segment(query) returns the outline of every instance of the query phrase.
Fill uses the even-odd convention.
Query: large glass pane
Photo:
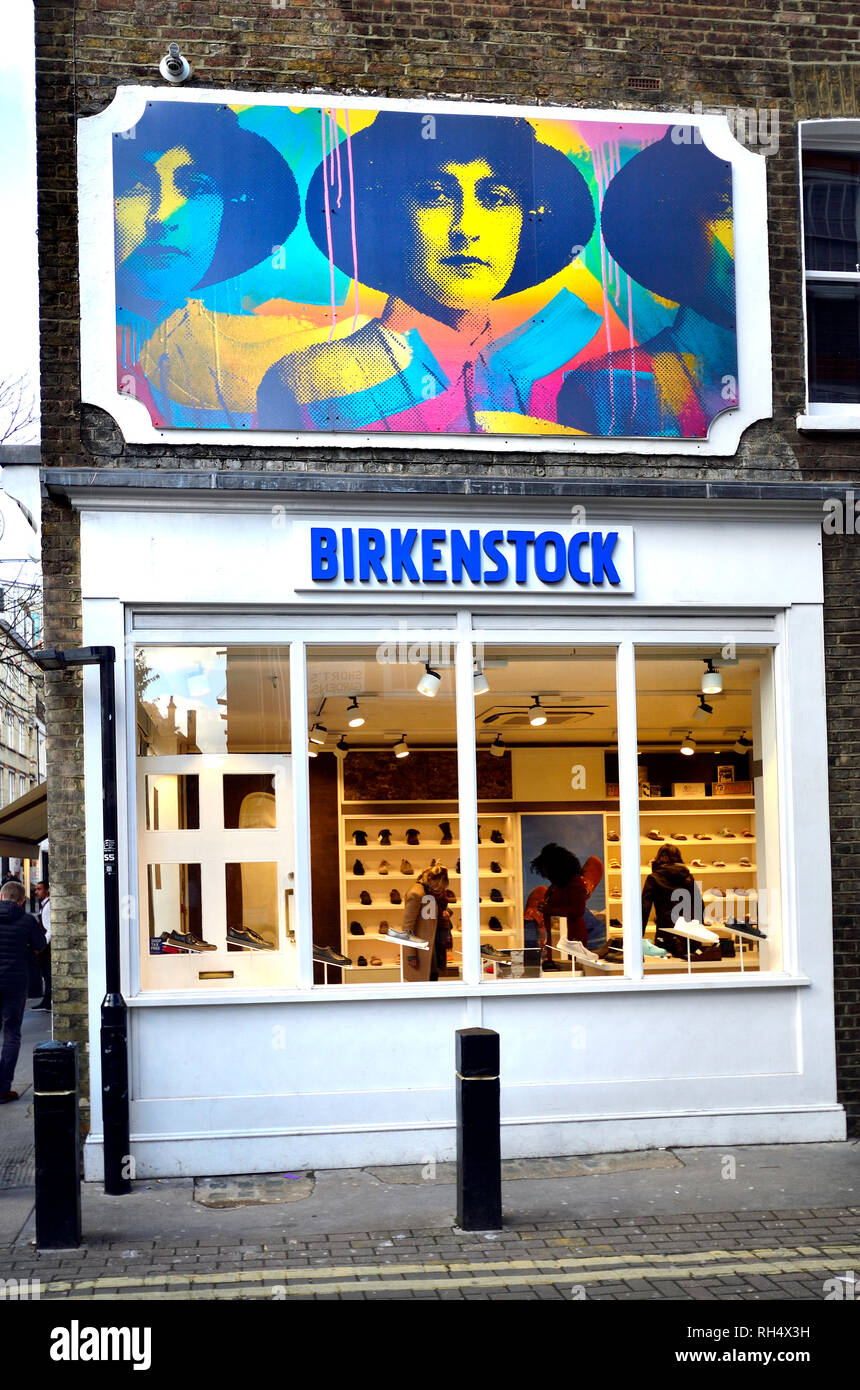
[[[454,650],[448,642],[402,632],[398,641],[375,646],[309,647],[307,655],[311,857],[315,979],[324,984],[443,981],[461,977],[459,825]]]
[[[810,401],[820,403],[855,403],[860,401],[860,285],[807,281],[807,305]]]
[[[770,655],[728,646],[722,649],[636,649],[640,798],[641,909],[646,973],[780,970],[782,961],[777,818],[776,746]]]
[[[520,978],[557,979],[608,973],[609,934],[616,907],[612,893],[618,880],[609,869],[617,851],[607,840],[608,816],[618,809],[608,777],[617,777],[617,734],[615,650],[558,646],[517,647],[497,644],[476,648],[475,691],[479,841],[479,895],[482,968],[486,979],[502,982]]]
[[[143,989],[294,986],[297,957],[292,915],[294,862],[288,649],[279,646],[174,647],[160,646],[137,649],[134,665],[138,767],[138,845]]]
[[[860,157],[833,152],[805,151],[803,157],[804,229],[806,266],[807,270],[857,273],[860,268]]]

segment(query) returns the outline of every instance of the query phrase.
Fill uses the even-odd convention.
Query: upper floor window
[[[801,134],[807,358],[808,415],[860,415],[860,120],[854,121],[815,121],[802,123]]]

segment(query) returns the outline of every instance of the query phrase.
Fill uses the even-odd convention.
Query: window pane
[[[500,982],[520,978],[557,979],[607,973],[609,924],[616,908],[611,895],[618,880],[607,868],[614,852],[605,837],[608,810],[618,808],[607,779],[610,772],[617,779],[617,727],[614,649],[489,646],[476,651],[476,707],[481,951],[485,978]]]
[[[157,774],[145,776],[145,822],[147,830],[182,830],[199,828],[199,778],[194,775]]]
[[[156,864],[147,864],[147,902],[150,951],[172,955],[199,954],[214,948],[213,944],[205,941],[202,928],[201,864]]]
[[[807,281],[807,306],[809,353],[809,389],[811,402],[852,403],[860,402],[860,286]]]
[[[638,648],[636,661],[639,756],[642,913],[646,973],[752,971],[781,969],[781,947],[775,739],[770,655],[740,652],[727,664],[716,649],[714,653]],[[707,684],[721,686],[715,693],[702,693],[703,675]]]
[[[260,951],[276,949],[278,942],[278,879],[276,863],[227,863],[225,867],[227,914],[227,951]]]
[[[412,982],[459,979],[461,974],[458,779],[453,646],[401,633],[398,640],[375,647],[307,649],[311,852],[315,973],[318,984]]]
[[[224,829],[277,829],[277,823],[273,774],[247,774],[224,774],[223,781]]]
[[[178,755],[266,752],[289,752],[289,686],[287,650],[283,648],[234,646],[225,648],[206,647],[178,648],[166,647],[138,648],[135,657],[138,750],[141,755]]]
[[[856,156],[808,151],[803,156],[804,227],[806,264],[807,270],[813,270],[857,272],[860,268],[860,250],[858,246],[860,207],[857,196],[860,189],[860,160]]]

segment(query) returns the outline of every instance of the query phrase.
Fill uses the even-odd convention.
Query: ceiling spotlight
[[[395,744],[393,750],[396,758],[401,759],[409,756],[410,750],[404,733],[399,741]]]
[[[335,752],[336,756],[341,756],[345,757],[349,750],[349,746],[346,741],[345,737],[342,734],[335,746]]]
[[[507,750],[499,733],[491,744],[489,750],[492,755],[496,757],[502,757]]]
[[[429,663],[425,663],[425,672],[417,684],[417,692],[430,698],[435,696],[441,684],[441,675],[430,668]]]
[[[689,732],[682,742],[680,748],[680,752],[687,756],[691,756],[695,751],[696,747],[696,743],[691,734]]]
[[[711,659],[707,659],[706,664],[706,669],[701,678],[701,690],[704,695],[712,695],[721,693],[722,689],[722,674],[715,669]]]
[[[357,697],[353,696],[347,710],[349,728],[361,728],[365,723],[365,718],[360,712],[358,704]]]
[[[490,688],[489,683],[483,671],[482,665],[476,661],[475,666],[475,672],[473,676],[473,693],[476,696],[488,693]]]
[[[704,696],[699,696],[699,707],[694,711],[693,719],[698,722],[703,722],[708,719],[713,712],[713,707],[706,703]]]
[[[753,741],[741,734],[733,747],[733,751],[738,754],[744,754],[753,749]]]
[[[318,755],[318,751],[316,747],[312,744],[310,744],[308,750],[308,758],[316,758]]]
[[[313,726],[309,734],[309,742],[322,746],[325,742],[328,730],[317,721]]]
[[[535,695],[533,704],[529,708],[529,722],[534,727],[539,727],[545,725],[547,721],[547,716],[540,704],[540,695]]]

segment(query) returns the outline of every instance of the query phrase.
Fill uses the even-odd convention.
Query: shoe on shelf
[[[377,838],[380,845],[386,847],[390,847],[391,843],[391,830],[386,828],[378,832]]]
[[[276,946],[248,927],[241,925],[227,928],[227,943],[251,950],[275,950]]]
[[[402,858],[400,865],[400,873],[406,875],[412,875],[413,869],[407,858]]]
[[[508,957],[502,954],[489,944],[482,944],[480,950],[482,956],[488,959],[501,962],[506,964],[510,963]]]
[[[645,937],[642,944],[643,957],[664,958],[668,956],[669,952],[653,943]]]
[[[715,859],[713,862],[713,868],[726,868],[727,866],[726,862],[721,859]]]
[[[19,1100],[19,1093],[13,1090],[12,1090],[0,1095],[0,1104],[10,1103]]]
[[[696,833],[694,836],[695,839],[702,841],[710,841],[713,837],[706,833]]]
[[[502,873],[501,865],[496,861],[492,861],[490,865],[490,870],[495,873]]]
[[[739,860],[739,867],[747,868],[751,868],[752,866],[751,862],[748,857],[741,857]]]
[[[740,832],[741,838],[755,839],[755,833],[749,829],[745,829]]]
[[[678,841],[685,841],[689,838],[685,834],[677,832],[671,832],[671,839]]]
[[[362,847],[367,845],[367,832],[359,829],[354,831],[352,837],[357,847],[360,846]]]
[[[173,946],[180,950],[188,952],[204,952],[217,950],[216,946],[207,942],[191,933],[183,934],[174,931],[161,933],[161,939],[164,944]]]
[[[460,860],[459,857],[456,862],[455,869],[455,873],[460,874],[461,873]]]
[[[387,935],[389,931],[389,925],[386,919],[382,919],[378,925],[377,930],[377,935]]]
[[[550,959],[547,959],[542,962],[541,971],[548,973],[561,971],[562,967],[557,963]]]
[[[315,961],[339,967],[350,966],[353,964],[352,959],[329,946],[321,947],[315,946],[313,949],[313,959]]]
[[[367,967],[368,962],[366,958],[361,954],[357,959],[356,963],[358,967]]]
[[[381,958],[377,956],[372,956],[370,960],[370,965],[378,967],[382,965],[383,963]]]
[[[406,843],[410,846],[418,846],[420,833],[417,828],[408,828],[406,831]]]
[[[51,1012],[52,1006],[50,1002],[46,1002],[43,1000],[32,1006],[30,1011],[42,1011]]]
[[[362,936],[365,934],[362,925],[356,921],[350,922],[349,930],[349,934],[356,936]]]
[[[491,833],[490,838],[491,842],[497,844],[504,844],[504,837],[502,832],[495,828]]]
[[[648,839],[659,842],[664,842],[664,836],[655,830],[650,830],[647,835]]]
[[[377,868],[377,873],[382,876],[387,876],[389,871],[389,864],[387,860],[382,860]]]
[[[735,832],[728,827],[724,827],[717,832],[719,838],[723,838],[732,839],[736,838]]]
[[[390,902],[395,905],[400,905],[402,902],[402,897],[400,893],[397,889],[392,889],[389,894]]]
[[[501,891],[497,888],[492,888],[490,895],[490,900],[498,903],[504,901],[504,897]]]
[[[439,828],[442,832],[441,844],[448,844],[452,843],[451,823],[446,821],[439,824]]]
[[[691,867],[703,869],[708,867],[706,863],[700,859],[696,858],[691,861]]]
[[[357,876],[362,876],[365,874],[365,870],[360,860],[356,859],[353,865],[353,874]]]
[[[477,825],[477,841],[479,845],[482,843],[481,826],[479,822]]]
[[[491,916],[489,919],[488,926],[491,931],[502,931],[503,929],[502,924],[496,916]]]
[[[387,934],[389,939],[393,939],[417,949],[429,950],[429,943],[410,931],[402,928],[395,928],[389,927]]]
[[[608,833],[607,838],[608,842],[614,843],[618,842],[620,838],[619,833],[613,831],[613,832]]]
[[[620,861],[616,859],[612,859],[610,863],[610,870],[620,870],[621,866]]]
[[[362,890],[360,897],[361,904],[366,905],[372,905],[372,899],[370,893],[366,890]]]

